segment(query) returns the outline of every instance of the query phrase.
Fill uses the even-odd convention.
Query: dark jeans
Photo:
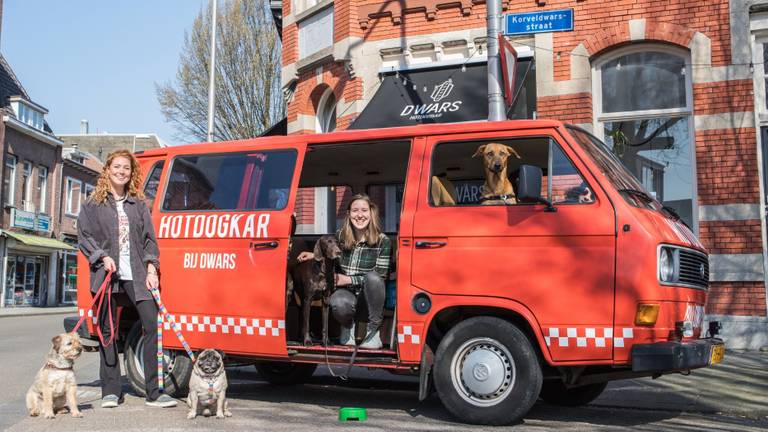
[[[111,294],[112,298],[111,307],[113,320],[116,320],[116,309],[118,305],[125,306],[134,305],[137,310],[143,329],[143,365],[147,400],[154,400],[161,395],[158,387],[157,372],[157,318],[158,310],[154,300],[143,300],[136,302],[133,293],[132,281],[126,281],[120,280],[119,292]],[[100,376],[102,391],[102,397],[111,394],[121,397],[121,373],[117,345],[113,343],[106,348],[100,345]],[[109,315],[105,304],[102,308],[99,321],[105,341],[110,338]],[[118,323],[113,323],[116,329]]]
[[[344,327],[351,327],[355,320],[358,299],[356,293],[361,293],[365,300],[368,312],[368,316],[367,333],[377,330],[380,326],[382,321],[382,315],[385,298],[385,284],[381,276],[374,271],[369,271],[365,276],[362,287],[339,287],[331,296],[329,301],[332,314],[337,321]]]

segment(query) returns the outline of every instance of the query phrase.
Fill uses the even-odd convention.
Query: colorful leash
[[[160,293],[158,288],[152,288],[150,291],[158,307],[157,332],[158,339],[157,350],[158,384],[160,391],[164,391],[164,359],[162,342],[163,316],[169,322],[176,336],[179,340],[192,361],[195,362],[195,356],[182,334],[180,328],[161,300]]]

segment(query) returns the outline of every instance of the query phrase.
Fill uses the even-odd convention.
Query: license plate
[[[725,348],[724,345],[717,345],[719,346],[714,346],[711,352],[710,361],[710,365],[714,365],[722,362],[724,357],[725,352]]]

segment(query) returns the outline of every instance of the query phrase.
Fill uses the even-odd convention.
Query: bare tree
[[[281,49],[280,42],[268,9],[268,2],[259,0],[227,0],[219,2],[217,18],[216,53],[216,99],[214,136],[217,141],[255,137],[282,118],[284,109],[280,85],[280,69]],[[187,32],[175,83],[156,84],[156,93],[164,116],[179,132],[177,137],[183,139],[191,138],[202,141],[207,139],[208,80],[210,63],[211,7],[210,2],[207,11],[201,10],[194,22],[191,31]]]

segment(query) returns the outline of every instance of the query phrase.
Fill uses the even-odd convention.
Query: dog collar
[[[46,363],[44,367],[46,369],[54,369],[59,370],[72,371],[73,369],[73,367],[72,366],[66,367],[59,367],[50,363]]]
[[[483,197],[480,198],[480,202],[491,200],[504,200],[516,197],[513,195],[495,195],[491,196]]]

